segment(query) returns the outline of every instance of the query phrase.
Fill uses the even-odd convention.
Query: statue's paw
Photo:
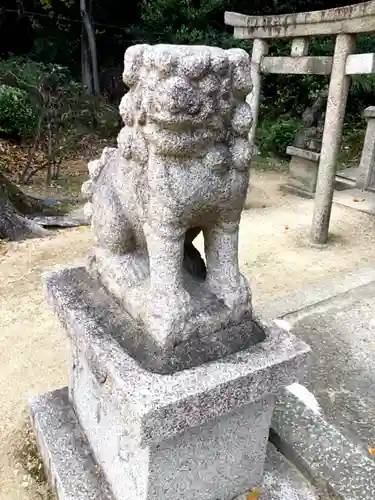
[[[224,301],[225,305],[237,315],[242,315],[247,312],[248,312],[251,307],[251,296],[249,286],[246,279],[241,273],[237,277],[230,280],[220,279],[207,279],[207,286],[212,293]]]
[[[164,347],[170,347],[181,341],[184,337],[184,333],[186,329],[187,323],[193,312],[192,301],[190,296],[186,290],[182,289],[173,293],[154,293],[148,305],[147,326],[150,334],[158,343]]]

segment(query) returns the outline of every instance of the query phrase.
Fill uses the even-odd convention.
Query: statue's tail
[[[92,197],[94,190],[94,186],[105,166],[108,162],[109,158],[116,152],[116,148],[104,148],[101,156],[99,159],[93,160],[88,163],[89,176],[89,180],[83,183],[81,188],[81,192],[87,201],[84,207],[84,212],[86,217],[91,221],[92,211]]]

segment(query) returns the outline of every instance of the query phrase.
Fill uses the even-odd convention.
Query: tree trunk
[[[0,238],[8,239],[13,241],[33,237],[41,237],[50,234],[39,225],[24,217],[21,213],[28,213],[40,209],[40,205],[38,201],[26,195],[16,186],[9,181],[0,173]]]
[[[95,36],[95,32],[92,25],[90,16],[87,11],[86,0],[80,0],[80,9],[84,27],[86,32],[90,55],[92,75],[93,87],[95,93],[98,94],[100,93],[99,79],[99,75],[97,58],[96,41]]]
[[[82,83],[87,90],[88,94],[93,95],[92,77],[91,66],[90,67],[89,54],[86,32],[84,27],[82,24],[81,41],[81,73]]]
[[[46,185],[48,188],[51,184],[52,179],[53,175],[53,155],[52,150],[53,152],[52,136],[51,125],[50,122],[47,126],[47,139],[46,137],[47,143],[47,157],[48,165],[47,163],[46,181]]]

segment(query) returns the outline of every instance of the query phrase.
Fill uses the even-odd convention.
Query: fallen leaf
[[[368,450],[369,453],[373,456],[375,456],[375,448],[369,447]]]
[[[362,202],[366,200],[364,198],[354,197],[353,200],[353,202]]]
[[[258,500],[259,496],[260,493],[259,488],[256,488],[254,489],[246,495],[246,500]]]

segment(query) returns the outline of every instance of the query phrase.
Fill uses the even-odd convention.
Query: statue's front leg
[[[210,291],[223,301],[237,315],[241,316],[251,309],[251,299],[250,290],[247,281],[239,271],[238,254],[238,245],[239,219],[234,221],[222,221],[204,231],[206,260],[207,260],[207,274],[206,283]]]
[[[145,232],[149,257],[150,271],[150,280],[149,299],[147,307],[148,326],[150,332],[159,343],[165,347],[179,341],[185,329],[186,319],[191,315],[191,301],[189,293],[185,290],[183,282],[183,265],[185,233],[175,237],[172,232],[162,233],[150,225],[146,225]]]

